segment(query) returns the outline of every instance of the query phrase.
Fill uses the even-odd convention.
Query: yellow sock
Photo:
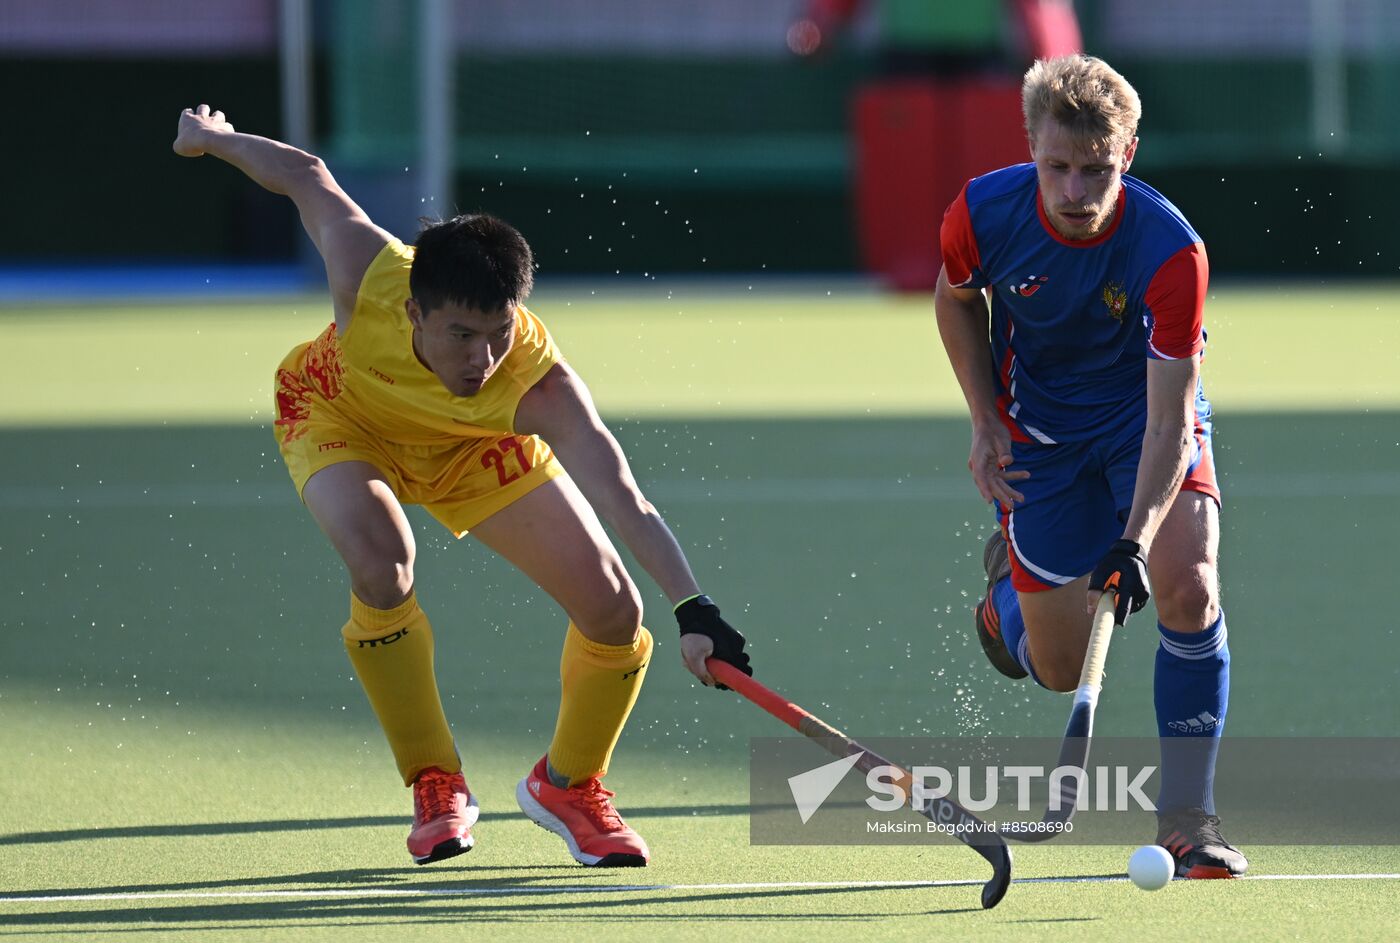
[[[605,645],[587,639],[571,622],[568,628],[561,660],[561,702],[555,733],[548,752],[548,763],[553,772],[570,778],[570,785],[606,773],[611,755],[642,684],[653,645],[652,637],[645,627],[640,628],[638,638],[631,644],[619,646]]]
[[[433,637],[430,625],[413,594],[397,607],[389,610],[374,609],[351,594],[351,618],[341,632],[352,664],[387,737],[405,784],[411,784],[418,773],[430,766],[457,773],[461,766],[440,700],[433,667]]]

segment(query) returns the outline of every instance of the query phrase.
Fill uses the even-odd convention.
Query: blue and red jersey
[[[1034,163],[1002,169],[971,180],[946,212],[940,234],[947,281],[957,288],[990,289],[992,349],[1002,418],[1017,441],[1051,443],[1085,440],[1129,417],[1146,416],[1146,360],[1185,358],[1204,350],[1203,310],[1208,280],[1207,258],[1201,240],[1177,208],[1151,187],[1125,174],[1114,218],[1107,230],[1091,240],[1069,241],[1053,230],[1041,203]],[[1197,414],[1209,415],[1209,406],[1198,386]]]

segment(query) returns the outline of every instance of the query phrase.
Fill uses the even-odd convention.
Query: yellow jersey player
[[[277,369],[275,437],[302,500],[346,565],[351,586],[350,616],[341,633],[351,662],[389,741],[399,772],[414,794],[414,819],[407,847],[419,865],[470,851],[477,812],[440,700],[433,668],[433,633],[414,589],[415,542],[401,505],[419,503],[458,537],[469,533],[524,572],[559,604],[568,618],[561,663],[562,696],[555,731],[546,753],[517,786],[516,799],[527,816],[563,839],[574,859],[588,866],[643,866],[650,858],[646,842],[621,820],[601,779],[644,678],[652,648],[637,589],[599,521],[606,521],[675,606],[684,665],[707,686],[715,683],[704,662],[711,654],[749,672],[745,641],[698,586],[681,548],[653,505],[641,493],[619,445],[601,420],[584,383],[564,360],[542,322],[523,305],[534,283],[532,251],[518,230],[488,215],[461,216],[427,226],[409,247],[373,223],[338,185],[320,158],[283,143],[236,131],[221,112],[204,105],[182,112],[173,149],[182,157],[217,156],[268,190],[291,197],[325,264],[336,319],[319,337],[292,350]]]

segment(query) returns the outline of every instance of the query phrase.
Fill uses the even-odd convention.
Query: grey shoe
[[[1248,867],[1247,859],[1223,838],[1219,829],[1220,819],[1199,808],[1178,809],[1158,812],[1159,828],[1157,842],[1171,853],[1176,864],[1176,873],[1179,877],[1197,879],[1231,878],[1243,875]]]
[[[986,596],[975,606],[974,621],[978,639],[989,661],[1003,675],[1018,680],[1027,677],[1028,673],[1013,657],[1000,633],[1000,616],[988,603],[995,585],[1011,573],[1008,548],[1001,532],[998,528],[989,538],[984,549],[984,569],[988,579]]]

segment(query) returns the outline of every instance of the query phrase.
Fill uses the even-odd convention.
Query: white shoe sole
[[[582,852],[572,834],[563,821],[548,811],[528,790],[528,776],[519,782],[516,789],[517,803],[526,816],[536,824],[554,833],[564,841],[572,857],[578,862],[587,866],[594,866],[603,860],[602,856],[591,855]]]

